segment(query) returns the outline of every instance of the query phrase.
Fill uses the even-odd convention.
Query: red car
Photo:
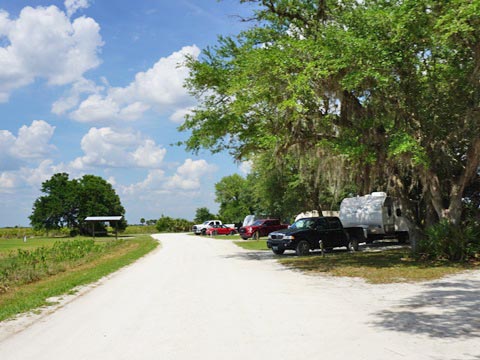
[[[255,221],[252,225],[241,227],[239,230],[240,236],[245,240],[249,238],[252,238],[256,240],[263,236],[267,236],[271,232],[279,230],[288,228],[288,224],[281,224],[280,220],[276,219],[264,219]]]
[[[206,230],[206,235],[214,235],[212,236],[219,235],[233,235],[237,234],[237,233],[236,229],[228,227],[224,225],[216,225],[215,227],[211,227]]]

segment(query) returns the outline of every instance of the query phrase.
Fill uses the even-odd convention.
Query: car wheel
[[[201,231],[201,235],[206,235],[206,229],[202,229]]]
[[[260,236],[259,232],[257,231],[253,233],[252,238],[255,240],[259,240]]]
[[[236,233],[236,232],[232,230],[231,232],[230,230],[230,235],[235,235]]]
[[[359,244],[357,238],[353,237],[351,237],[347,245],[347,250],[352,251],[358,251],[359,247]]]
[[[305,256],[309,254],[310,252],[310,247],[309,243],[305,240],[302,240],[297,244],[296,249],[296,254],[299,256]]]
[[[278,249],[276,250],[272,249],[273,253],[277,255],[281,255],[283,254],[285,250],[283,249]]]
[[[214,236],[218,235],[218,232],[214,230],[212,233],[213,237]]]

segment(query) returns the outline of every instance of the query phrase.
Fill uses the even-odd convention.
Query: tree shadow
[[[425,289],[419,294],[405,300],[403,304],[395,308],[374,314],[378,319],[374,325],[390,330],[426,335],[433,338],[471,338],[480,337],[480,281],[476,280],[456,281],[444,280],[423,285]]]

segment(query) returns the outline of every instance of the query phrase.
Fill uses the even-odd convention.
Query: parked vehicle
[[[238,233],[236,229],[229,227],[225,225],[218,225],[207,228],[205,234],[208,235],[214,236],[219,235],[234,235]]]
[[[341,203],[339,217],[344,227],[362,227],[365,231],[368,243],[381,239],[388,238],[397,238],[402,244],[409,239],[408,226],[402,214],[401,208],[397,201],[383,192],[374,192],[371,194],[343,199]]]
[[[222,221],[218,220],[207,220],[202,224],[198,224],[193,226],[191,231],[197,235],[204,235],[206,234],[206,230],[211,227],[222,225]],[[235,228],[235,224],[227,224],[224,226],[226,226],[233,229]]]
[[[271,232],[282,229],[288,228],[288,224],[281,224],[280,220],[276,219],[261,219],[256,221],[251,225],[247,226],[243,226],[239,229],[239,233],[241,237],[245,240],[249,238],[252,238],[256,240],[263,236],[267,236]]]
[[[276,231],[269,234],[267,242],[267,246],[277,255],[283,254],[287,250],[294,250],[298,256],[303,256],[308,255],[310,250],[321,249],[329,250],[338,247],[344,246],[351,251],[357,251],[359,247],[359,243],[364,242],[363,231],[361,228],[354,228],[344,229],[338,217],[310,217],[304,218],[298,220],[287,229]]]

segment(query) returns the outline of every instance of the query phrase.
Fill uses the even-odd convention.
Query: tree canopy
[[[309,195],[318,205],[326,187],[335,195],[353,187],[360,195],[377,190],[386,191],[400,198],[413,230],[445,219],[453,224],[461,221],[463,193],[477,180],[480,161],[480,1],[392,0],[342,0],[240,0],[258,6],[250,28],[234,37],[220,37],[217,44],[205,50],[200,60],[188,60],[191,73],[187,85],[200,104],[179,129],[192,132],[185,144],[193,152],[205,147],[214,152],[227,150],[237,159],[251,159],[255,162],[265,155],[271,155],[271,163],[288,168],[296,167],[296,179],[288,183],[309,183]]]
[[[65,227],[78,232],[84,233],[89,231],[89,226],[85,223],[84,219],[89,216],[125,215],[125,210],[121,204],[120,199],[111,185],[101,177],[90,175],[85,175],[79,179],[74,179],[70,180],[68,173],[57,173],[48,180],[42,183],[41,191],[45,194],[36,200],[33,206],[33,211],[30,217],[31,224],[34,228],[48,230],[61,228]],[[126,221],[123,220],[117,223],[118,229],[122,230],[126,228]]]

